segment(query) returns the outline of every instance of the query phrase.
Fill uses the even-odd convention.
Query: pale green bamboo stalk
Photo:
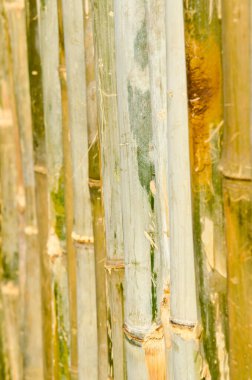
[[[75,0],[71,2],[64,0],[62,2],[65,47],[66,57],[67,80],[69,115],[69,124],[71,136],[71,149],[72,155],[73,177],[74,211],[74,223],[72,235],[75,245],[77,261],[77,294],[78,300],[77,304],[78,322],[78,355],[79,359],[78,366],[79,377],[82,379],[97,379],[97,341],[95,271],[94,242],[93,235],[91,206],[88,182],[89,177],[88,166],[88,135],[86,97],[85,64],[83,10],[82,0]],[[75,41],[74,45],[71,41]]]
[[[25,210],[26,257],[25,274],[25,293],[24,330],[23,346],[24,352],[24,377],[31,380],[35,377],[38,379],[43,378],[42,349],[42,339],[40,277],[40,267],[37,224],[36,218],[35,197],[35,185],[33,167],[32,121],[31,116],[27,54],[26,35],[24,5],[23,1],[16,3],[5,1],[5,10],[7,15],[10,37],[12,66],[13,70],[14,89],[17,113],[17,119],[20,132],[20,138],[22,154],[22,163],[24,175],[24,182],[26,203]],[[34,310],[38,310],[38,315],[34,315]]]
[[[221,16],[218,4],[211,1],[190,0],[184,3],[185,31],[185,36],[187,67],[189,122],[191,145],[191,165],[192,183],[194,244],[198,286],[199,303],[201,315],[201,321],[204,330],[203,339],[203,349],[206,362],[205,366],[214,379],[228,379],[229,375],[226,331],[227,330],[226,273],[226,256],[224,230],[224,222],[222,192],[222,177],[218,168],[222,146],[223,118],[221,48]]]
[[[102,179],[103,188],[105,220],[106,240],[107,262],[106,261],[108,296],[108,333],[111,345],[108,346],[109,362],[107,365],[107,357],[104,357],[104,366],[108,366],[108,371],[100,371],[100,379],[105,379],[108,373],[113,379],[123,379],[126,375],[125,360],[122,324],[123,326],[123,313],[124,263],[123,240],[122,215],[120,195],[120,153],[117,108],[115,61],[114,17],[114,2],[110,0],[106,1],[94,1],[94,24],[96,48],[97,80],[97,84],[99,107],[99,120],[100,126],[99,130],[101,149]]]
[[[106,275],[104,268],[104,264],[106,260],[106,253],[104,223],[103,204],[100,174],[100,152],[98,128],[98,114],[97,103],[96,80],[96,70],[94,50],[93,19],[93,10],[90,0],[84,0],[84,29],[85,51],[86,79],[87,105],[88,138],[89,142],[89,184],[92,207],[93,222],[94,244],[95,257],[96,279],[96,294],[97,316],[98,352],[98,379],[107,379],[108,369],[108,348],[111,337],[106,334],[109,330],[107,316],[107,298]]]
[[[67,82],[65,59],[64,36],[63,28],[62,9],[61,1],[58,1],[58,13],[59,35],[59,72],[61,88],[62,116],[63,138],[64,171],[65,195],[66,222],[67,240],[67,255],[69,298],[71,333],[71,345],[70,349],[71,365],[71,379],[78,379],[78,353],[77,330],[77,307],[76,274],[76,256],[72,238],[73,222],[73,181],[71,152],[70,141],[69,118],[68,105]]]
[[[166,0],[167,62],[167,83],[168,105],[168,150],[170,217],[171,271],[171,290],[170,321],[172,345],[170,363],[170,377],[175,380],[188,379],[199,379],[200,375],[198,347],[199,334],[194,265],[193,235],[192,218],[190,169],[189,140],[188,123],[186,69],[185,52],[183,10],[183,0],[178,1]]]
[[[151,102],[149,75],[146,15],[144,0],[130,1],[115,2],[114,6],[117,86],[120,145],[121,197],[124,237],[125,271],[125,321],[124,325],[127,369],[127,379],[165,378],[165,354],[162,328],[157,324],[159,320],[159,307],[160,301],[157,297],[157,280],[160,274],[159,269],[156,265],[159,261],[159,253],[156,246],[156,217],[154,211],[153,181],[154,177],[153,146]]]
[[[51,312],[52,323],[51,330],[52,337],[50,343],[52,352],[50,368],[52,368],[51,377],[57,379],[63,377],[67,379],[70,377],[70,331],[69,298],[68,286],[66,241],[68,234],[66,222],[65,205],[65,186],[64,179],[65,171],[63,158],[62,115],[60,82],[58,70],[59,66],[59,48],[58,21],[57,4],[53,1],[50,0],[40,3],[39,13],[40,39],[40,46],[42,66],[44,110],[46,141],[48,184],[48,202],[49,206],[48,221],[48,230],[47,251],[48,259],[51,271],[51,293],[52,297]]]
[[[224,0],[222,4],[223,8],[223,60],[225,117],[224,132],[224,142],[221,166],[224,177],[224,200],[226,223],[225,222],[227,249],[227,268],[229,327],[229,347],[230,379],[245,378],[250,378],[252,371],[252,348],[250,343],[252,338],[251,328],[252,318],[251,300],[247,298],[252,285],[251,276],[251,248],[252,242],[251,227],[252,205],[252,172],[250,134],[251,98],[251,67],[250,44],[251,6],[248,0],[239,1],[235,0],[229,1]]]

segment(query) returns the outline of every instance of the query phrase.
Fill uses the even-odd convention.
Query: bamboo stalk
[[[169,371],[171,379],[200,379],[200,355],[198,355],[198,344],[199,334],[194,265],[193,235],[192,220],[189,142],[188,127],[186,70],[184,36],[183,1],[174,2],[169,0],[166,3],[167,62],[168,122],[168,153],[169,175],[169,185],[171,245],[171,295],[170,316],[172,345]]]
[[[122,379],[126,377],[126,371],[124,357],[124,353],[123,332],[122,328],[123,322],[123,314],[124,262],[122,216],[120,193],[120,157],[116,89],[115,56],[114,17],[114,2],[110,0],[102,2],[98,1],[94,1],[94,20],[96,51],[98,99],[99,101],[99,113],[101,153],[103,188],[105,220],[107,260],[106,265],[108,293],[108,331],[110,343],[108,349],[109,362],[107,365],[107,357],[104,358],[104,365],[110,366],[106,372],[101,370],[99,375],[101,379],[105,379],[108,372],[111,378]]]
[[[223,1],[223,36],[224,88],[225,120],[223,153],[221,166],[224,178],[224,201],[226,221],[226,236],[228,256],[227,262],[228,272],[228,296],[230,375],[230,379],[245,378],[250,378],[252,373],[251,324],[251,303],[248,299],[249,290],[251,286],[251,240],[252,190],[251,186],[252,174],[250,136],[250,108],[251,104],[250,93],[251,80],[250,75],[250,28],[251,18],[249,1],[234,1]]]
[[[107,293],[106,274],[104,268],[104,264],[106,260],[105,232],[104,227],[104,219],[103,202],[100,173],[100,151],[98,127],[98,114],[97,101],[96,78],[96,65],[94,51],[94,16],[91,1],[87,0],[83,2],[84,6],[84,29],[85,51],[86,77],[87,105],[88,138],[89,142],[89,184],[92,207],[94,242],[95,259],[96,277],[96,294],[97,316],[98,352],[98,379],[107,379],[111,350],[108,353],[108,348],[110,347],[111,337],[109,333],[111,329],[107,318]],[[118,320],[120,320],[119,313]]]
[[[157,280],[159,276],[159,253],[156,247],[156,219],[154,211],[153,183],[154,177],[153,146],[151,102],[149,76],[147,35],[145,5],[143,0],[114,3],[115,14],[116,73],[117,77],[118,112],[120,140],[121,196],[124,237],[125,269],[125,321],[124,325],[127,372],[128,379],[146,379],[149,373],[150,378],[165,378],[165,366],[163,333],[155,322],[159,323],[159,301],[157,297]],[[160,363],[156,368],[155,360]]]
[[[51,319],[52,323],[51,330],[51,351],[52,353],[50,366],[51,370],[50,378],[70,378],[70,331],[69,298],[67,264],[67,253],[68,244],[66,240],[69,235],[67,229],[65,204],[65,185],[64,181],[66,170],[64,166],[63,151],[62,113],[61,100],[60,82],[58,70],[59,64],[59,46],[58,21],[57,4],[49,0],[40,4],[39,14],[40,36],[40,46],[42,65],[43,92],[47,161],[48,187],[48,203],[49,207],[48,218],[48,229],[47,252],[49,265],[51,273],[50,279],[51,299]]]
[[[193,197],[193,225],[198,287],[199,303],[201,314],[201,321],[204,330],[203,339],[203,348],[206,361],[205,366],[209,368],[212,378],[221,379],[228,379],[229,375],[226,331],[227,331],[226,257],[224,230],[224,222],[222,192],[222,177],[218,168],[222,147],[223,112],[222,91],[221,46],[221,14],[217,4],[209,1],[188,0],[184,6],[186,55],[187,65],[189,122],[191,146],[191,165]]]
[[[24,5],[23,0],[16,3],[5,1],[5,8],[8,19],[13,67],[14,90],[17,107],[17,117],[20,134],[20,138],[22,154],[22,163],[24,175],[25,196],[26,200],[25,215],[25,240],[26,246],[25,285],[25,304],[24,327],[24,340],[23,344],[24,354],[24,377],[31,380],[35,377],[38,379],[43,378],[42,347],[42,330],[41,314],[40,271],[37,222],[36,218],[35,197],[35,185],[33,167],[32,121],[31,118],[31,109],[29,87],[26,36]],[[34,315],[34,310],[38,310],[38,315]]]
[[[71,143],[73,174],[74,210],[74,223],[72,235],[75,245],[77,261],[77,291],[78,301],[77,305],[78,317],[78,355],[79,359],[78,366],[80,378],[97,378],[97,341],[95,273],[94,241],[93,236],[91,206],[88,182],[89,175],[88,170],[88,137],[86,95],[85,66],[83,9],[81,0],[76,0],[70,3],[64,0],[62,3],[63,15],[64,35],[66,58],[67,80],[70,130],[71,136]],[[74,39],[75,44],[71,43]]]
[[[51,361],[52,353],[52,345],[47,343],[52,341],[51,329],[52,323],[51,309],[52,295],[50,289],[50,270],[48,258],[46,254],[46,250],[48,233],[48,225],[47,172],[46,153],[45,132],[44,115],[43,98],[42,79],[41,56],[38,42],[39,40],[39,28],[38,5],[36,0],[28,0],[26,4],[27,36],[28,57],[29,65],[29,77],[31,101],[32,123],[33,142],[34,154],[34,168],[36,192],[36,205],[38,228],[38,233],[40,253],[41,271],[42,314],[43,330],[43,341],[44,347],[43,351],[44,371],[45,379],[51,379],[52,375]]]

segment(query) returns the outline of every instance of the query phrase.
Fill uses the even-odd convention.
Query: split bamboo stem
[[[194,241],[199,303],[201,315],[201,322],[204,330],[203,339],[203,348],[206,361],[205,365],[213,379],[229,379],[227,344],[227,305],[226,282],[226,255],[224,231],[224,217],[222,193],[222,177],[218,168],[222,147],[223,121],[222,80],[221,53],[221,11],[217,3],[210,1],[190,0],[184,3],[186,58],[187,66],[189,123],[191,146],[191,161],[193,208],[193,221]]]
[[[96,294],[97,316],[98,352],[98,379],[107,379],[108,374],[110,374],[109,366],[111,349],[108,353],[108,347],[111,347],[111,337],[108,333],[111,331],[107,317],[107,297],[106,274],[104,268],[104,264],[106,260],[106,247],[105,240],[104,217],[101,179],[100,174],[101,170],[100,149],[98,127],[97,89],[96,86],[96,69],[94,39],[94,17],[92,4],[90,0],[83,1],[84,7],[84,29],[85,51],[86,77],[87,105],[88,138],[89,142],[89,186],[92,205],[94,244],[96,276]]]
[[[250,93],[251,89],[250,66],[250,25],[251,21],[250,4],[249,0],[239,1],[222,1],[223,9],[223,59],[225,116],[223,153],[221,165],[224,178],[224,201],[226,221],[226,236],[228,256],[227,262],[228,272],[228,295],[230,376],[232,380],[239,378],[250,378],[252,371],[252,352],[251,341],[252,307],[251,300],[248,296],[252,285],[251,279],[251,248],[252,240],[251,227],[252,205],[252,173],[250,135],[250,112],[251,102]]]
[[[62,118],[63,138],[64,175],[65,197],[66,221],[66,227],[67,237],[66,241],[67,247],[67,260],[68,276],[69,298],[70,315],[71,337],[70,355],[71,359],[71,380],[78,378],[78,352],[77,329],[77,292],[76,269],[76,256],[72,237],[73,223],[73,190],[72,165],[70,141],[69,116],[68,107],[67,78],[65,60],[64,35],[63,26],[62,5],[60,0],[57,2],[58,6],[59,43],[59,73],[61,89]]]
[[[171,290],[170,320],[172,345],[169,366],[170,378],[175,380],[200,378],[200,355],[198,355],[198,343],[200,332],[197,309],[194,262],[191,196],[190,165],[187,99],[186,66],[184,32],[183,7],[183,0],[178,1],[166,0],[167,63],[168,122],[168,151],[170,218]]]
[[[35,201],[35,184],[33,166],[32,124],[27,55],[25,14],[24,1],[17,2],[5,1],[5,9],[8,20],[8,25],[10,36],[11,54],[13,73],[15,98],[21,147],[25,194],[26,203],[25,210],[25,242],[26,246],[25,283],[24,335],[23,339],[24,371],[24,375],[26,379],[43,379],[42,342],[41,299],[40,268],[38,234]],[[34,315],[34,310],[38,310],[38,315]]]
[[[106,378],[106,374],[115,379],[124,379],[126,375],[124,352],[123,332],[122,328],[123,324],[124,282],[124,261],[123,238],[122,215],[120,193],[120,156],[118,122],[117,107],[117,97],[115,65],[114,10],[114,2],[110,0],[104,1],[94,1],[94,23],[96,50],[97,78],[97,83],[99,107],[99,121],[100,127],[99,131],[101,148],[102,178],[104,204],[106,239],[106,248],[107,256],[106,269],[108,293],[108,316],[108,336],[109,340],[108,355],[108,359],[105,357],[104,364],[108,365],[108,370],[99,374],[101,379]]]
[[[127,379],[145,379],[149,377],[155,379],[165,379],[165,353],[162,328],[158,325],[159,321],[159,300],[157,296],[157,280],[159,276],[159,254],[156,244],[156,218],[154,210],[153,182],[154,178],[153,143],[148,49],[145,2],[141,0],[114,2],[117,89],[118,115],[120,142],[121,198],[124,236],[125,271],[125,294],[124,323],[127,372]]]
[[[74,213],[74,223],[72,235],[75,245],[77,261],[77,294],[78,300],[77,304],[78,320],[78,368],[80,379],[96,379],[98,375],[97,370],[98,365],[97,360],[97,329],[95,273],[94,241],[92,223],[92,215],[88,181],[89,177],[88,152],[87,96],[86,91],[85,68],[84,33],[84,18],[83,5],[81,0],[75,0],[71,2],[64,0],[62,2],[65,48],[66,58],[67,80],[69,115],[69,124],[71,136],[71,144],[73,175]],[[71,43],[75,40],[75,44]]]
[[[48,0],[40,3],[39,13],[40,37],[40,46],[42,66],[42,75],[45,129],[47,161],[48,189],[48,230],[47,251],[48,263],[50,270],[51,307],[48,311],[52,322],[51,329],[50,349],[52,353],[50,366],[51,370],[50,377],[55,379],[64,378],[69,379],[71,362],[70,353],[70,333],[69,296],[68,284],[67,261],[67,253],[68,244],[66,241],[69,234],[67,230],[68,225],[66,221],[65,182],[65,172],[63,153],[62,111],[61,102],[61,94],[59,72],[59,38],[57,5],[54,1]]]
[[[52,297],[50,289],[50,270],[48,258],[46,252],[47,248],[48,226],[47,171],[44,114],[43,100],[42,79],[41,56],[38,42],[39,40],[39,19],[38,15],[39,9],[37,0],[30,0],[26,2],[27,41],[29,68],[29,76],[31,103],[34,159],[34,168],[36,192],[36,205],[39,243],[40,252],[41,274],[42,313],[43,331],[43,341],[44,347],[43,351],[44,373],[45,379],[52,379],[52,365],[51,361],[52,353],[52,345],[47,343],[52,341],[51,328],[52,324],[51,307]]]

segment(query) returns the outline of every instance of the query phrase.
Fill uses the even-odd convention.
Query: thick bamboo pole
[[[79,359],[78,364],[79,377],[82,379],[97,379],[97,340],[95,274],[94,239],[93,240],[92,218],[90,197],[88,183],[89,174],[88,163],[88,135],[86,97],[85,64],[83,10],[83,5],[81,0],[75,0],[71,2],[64,0],[62,2],[63,15],[64,35],[66,58],[67,79],[69,114],[69,124],[71,136],[71,149],[72,155],[73,177],[74,209],[74,223],[72,237],[75,243],[77,262],[77,294],[78,300],[77,304],[78,316],[78,355]],[[71,43],[75,40],[75,44]]]
[[[252,349],[251,345],[252,333],[251,327],[252,321],[252,306],[250,297],[248,298],[252,284],[251,269],[251,247],[252,241],[251,226],[252,204],[252,189],[251,185],[252,175],[250,133],[250,109],[251,105],[250,92],[251,81],[250,74],[250,24],[251,20],[250,1],[246,0],[242,1],[222,1],[223,9],[223,29],[224,93],[225,116],[224,141],[222,164],[222,170],[224,177],[224,199],[226,222],[226,236],[228,256],[228,295],[230,374],[230,379],[245,378],[250,378],[252,371]]]
[[[183,0],[178,1],[166,0],[167,62],[167,82],[168,104],[168,153],[169,177],[170,223],[171,236],[170,241],[171,253],[171,309],[170,321],[172,345],[170,364],[170,377],[175,380],[186,379],[196,379],[200,378],[198,347],[199,331],[197,309],[195,280],[191,196],[189,141],[187,105],[187,90],[183,11]]]
[[[40,46],[42,65],[42,74],[45,128],[47,160],[48,188],[48,204],[49,208],[48,217],[48,231],[47,250],[48,260],[51,272],[50,277],[51,301],[51,315],[52,321],[50,342],[52,351],[50,367],[52,368],[50,378],[69,378],[70,358],[70,329],[69,298],[67,268],[67,247],[66,240],[69,234],[67,230],[65,203],[65,170],[63,156],[62,108],[61,105],[61,94],[59,72],[59,39],[57,5],[54,1],[49,0],[44,2],[40,3],[39,15],[40,35]]]
[[[191,145],[191,165],[193,197],[193,221],[195,256],[197,272],[199,303],[201,314],[201,321],[204,330],[203,339],[204,356],[211,375],[214,379],[227,379],[229,375],[226,332],[227,328],[226,277],[226,258],[222,193],[222,177],[218,168],[222,147],[223,113],[222,90],[221,45],[221,16],[219,7],[211,1],[190,0],[184,3],[186,53],[187,67],[189,122]]]
[[[8,21],[8,25],[10,40],[10,64],[13,71],[13,89],[15,96],[15,100],[21,147],[23,174],[24,172],[25,206],[25,246],[26,250],[25,263],[20,269],[21,273],[25,273],[24,293],[23,340],[22,344],[24,360],[24,377],[32,380],[35,376],[38,380],[43,378],[42,345],[41,301],[40,282],[40,268],[39,251],[38,234],[35,201],[35,185],[33,167],[32,121],[31,116],[27,54],[26,33],[24,1],[14,3],[10,1],[5,1],[5,10]],[[34,310],[38,310],[38,315],[34,315]]]
[[[124,379],[125,373],[123,333],[122,327],[123,325],[123,296],[124,262],[122,216],[120,193],[120,154],[118,124],[116,86],[115,59],[114,14],[114,2],[110,0],[104,1],[94,1],[94,23],[96,50],[97,78],[99,119],[100,127],[99,131],[101,147],[102,178],[104,202],[107,259],[106,265],[107,273],[108,299],[108,329],[109,341],[108,354],[109,362],[107,365],[107,357],[104,358],[104,364],[109,367],[106,372],[104,370],[99,374],[101,379],[106,378],[106,374],[116,379]]]
[[[157,297],[157,279],[159,275],[159,253],[156,246],[156,219],[154,211],[153,181],[154,177],[153,145],[151,103],[149,76],[146,14],[144,0],[114,2],[115,16],[116,65],[117,83],[118,109],[120,140],[121,197],[124,235],[125,270],[125,321],[124,325],[127,369],[127,379],[146,379],[149,373],[150,378],[158,378],[163,379],[165,375],[165,365],[164,344],[162,328],[157,324],[159,313],[159,301]]]

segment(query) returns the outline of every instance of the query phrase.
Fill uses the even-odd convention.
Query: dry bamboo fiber
[[[25,10],[23,1],[14,2],[10,1],[5,1],[5,10],[8,21],[8,25],[10,40],[10,47],[11,51],[10,56],[13,73],[13,81],[18,125],[19,129],[22,158],[22,164],[24,176],[25,200],[25,246],[26,250],[25,265],[20,271],[25,273],[25,297],[23,334],[24,376],[26,379],[43,378],[42,344],[41,303],[40,280],[40,265],[38,235],[35,201],[35,184],[33,168],[33,154],[32,131],[31,106],[30,100],[26,35]],[[39,315],[33,314],[36,309]]]
[[[69,114],[69,126],[71,137],[71,144],[73,175],[74,217],[74,223],[72,235],[75,244],[77,263],[77,296],[78,326],[78,370],[80,379],[97,379],[97,341],[95,271],[94,244],[92,222],[91,204],[88,183],[89,174],[88,163],[88,137],[86,84],[85,75],[85,66],[83,8],[82,0],[75,0],[71,2],[64,0],[62,2],[63,15],[64,37],[66,57],[67,82]],[[71,41],[75,41],[74,45]]]
[[[58,70],[59,66],[59,38],[57,4],[53,1],[49,0],[40,4],[39,15],[39,36],[42,66],[42,77],[46,144],[48,185],[48,224],[47,255],[50,274],[51,307],[48,311],[51,319],[51,338],[47,345],[51,345],[51,358],[49,378],[70,378],[70,331],[69,298],[67,268],[67,247],[66,240],[70,232],[65,229],[69,226],[66,222],[65,180],[65,170],[63,156],[63,142],[62,119],[61,94],[59,74]]]
[[[223,118],[221,48],[221,16],[219,7],[211,1],[190,0],[185,3],[184,9],[188,91],[188,104],[191,145],[191,161],[193,208],[193,223],[195,256],[197,271],[199,304],[201,313],[201,321],[204,330],[203,339],[204,356],[211,375],[214,379],[228,379],[229,375],[226,332],[227,328],[226,271],[226,257],[224,229],[224,216],[222,194],[222,177],[218,168],[222,147]]]
[[[147,377],[164,379],[165,375],[165,364],[163,334],[157,330],[155,323],[159,314],[159,301],[157,297],[157,279],[159,275],[159,257],[156,242],[156,221],[153,189],[154,171],[152,122],[149,71],[146,14],[144,1],[129,1],[115,2],[114,7],[117,87],[120,142],[121,195],[124,239],[125,269],[125,312],[124,321],[126,358],[128,379],[146,379]],[[155,361],[159,362],[159,366],[155,366]]]
[[[116,379],[123,379],[125,375],[124,350],[122,324],[123,326],[123,289],[124,265],[122,215],[120,195],[120,183],[121,179],[120,170],[120,156],[118,124],[117,107],[115,60],[114,15],[114,2],[110,0],[104,1],[94,1],[94,23],[96,50],[98,102],[100,129],[101,156],[105,218],[107,261],[106,265],[108,294],[108,316],[109,354],[108,372],[110,376]],[[106,371],[100,374],[101,379],[106,378]]]
[[[167,83],[168,105],[168,155],[169,177],[170,222],[171,288],[171,313],[170,317],[172,346],[169,366],[170,378],[174,380],[189,379],[200,379],[200,374],[198,348],[199,330],[197,326],[198,322],[194,265],[193,235],[192,220],[189,143],[187,97],[186,67],[183,12],[183,0],[178,1],[166,0],[167,63]]]
[[[224,133],[224,142],[222,162],[222,170],[224,177],[224,200],[226,223],[226,236],[228,256],[227,264],[228,270],[228,292],[230,375],[231,380],[240,378],[249,379],[252,373],[252,348],[251,344],[252,334],[251,326],[252,322],[252,307],[250,293],[252,284],[251,269],[251,251],[252,239],[251,228],[252,206],[252,187],[251,183],[252,177],[250,134],[250,109],[251,105],[250,92],[251,81],[250,74],[250,37],[251,9],[249,0],[240,1],[232,0],[222,2],[223,6],[223,56],[225,120]]]
[[[94,39],[94,18],[92,5],[90,0],[83,1],[84,7],[84,29],[85,51],[86,77],[87,109],[88,136],[89,144],[89,185],[92,207],[93,225],[95,261],[96,277],[96,295],[97,317],[98,353],[98,379],[106,379],[109,372],[109,356],[108,349],[111,338],[107,333],[112,330],[107,325],[107,303],[106,274],[104,268],[106,257],[105,235],[102,192],[100,174],[100,152],[98,126],[97,92],[96,83],[96,69]]]

